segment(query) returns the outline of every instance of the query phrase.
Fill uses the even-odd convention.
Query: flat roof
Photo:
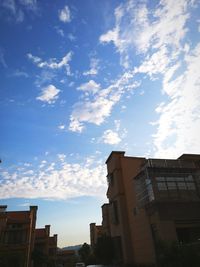
[[[124,155],[125,153],[125,151],[112,151],[108,157],[105,163],[107,164],[107,163],[110,159],[113,154],[120,154]]]

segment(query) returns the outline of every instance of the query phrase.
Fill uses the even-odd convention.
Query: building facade
[[[57,235],[50,237],[50,225],[45,225],[45,228],[42,228],[36,229],[35,233],[34,252],[34,267],[45,267],[49,266],[53,267],[56,266],[57,245]]]
[[[90,226],[90,239],[91,249],[94,251],[95,246],[97,242],[98,238],[100,238],[104,233],[102,225],[96,225],[96,223],[91,223]]]
[[[103,205],[102,212],[103,217],[102,226],[106,234],[112,237],[115,253],[115,264],[121,264],[152,265],[156,263],[157,259],[157,245],[160,240],[169,241],[176,241],[182,244],[192,244],[199,243],[200,239],[200,155],[185,154],[175,160],[161,159],[147,159],[143,157],[129,157],[125,156],[125,152],[113,151],[108,158],[106,162],[107,166],[107,176],[108,186],[107,195],[109,203]]]
[[[53,267],[56,266],[57,246],[57,235],[50,236],[50,225],[46,225],[45,228],[36,229],[36,224],[37,206],[30,206],[29,211],[7,211],[7,206],[0,206],[0,267],[45,267],[49,266]]]
[[[33,267],[32,254],[34,248],[35,226],[36,222],[37,206],[30,206],[30,211],[6,211],[7,206],[0,206],[0,266],[9,267],[15,266],[16,267]]]

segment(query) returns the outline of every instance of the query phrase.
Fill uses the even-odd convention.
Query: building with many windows
[[[150,265],[155,264],[157,259],[157,245],[160,240],[169,241],[176,241],[182,244],[197,244],[200,240],[200,155],[184,154],[177,159],[148,159],[141,157],[127,157],[124,152],[113,151],[106,161],[108,174],[107,176],[108,184],[107,196],[109,201],[106,205],[107,215],[104,211],[102,226],[109,223],[107,234],[111,236],[115,250],[115,263],[122,264],[127,264]]]

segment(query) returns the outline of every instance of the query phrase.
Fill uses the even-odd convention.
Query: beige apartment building
[[[125,156],[125,152],[113,151],[106,161],[108,174],[107,176],[108,184],[107,196],[110,203],[102,205],[102,211],[103,217],[102,228],[104,224],[104,232],[112,237],[115,250],[115,264],[127,264],[150,265],[156,263],[156,247],[158,241],[163,240],[177,241],[181,243],[192,244],[199,243],[200,239],[200,155],[184,154],[177,159],[148,159],[141,157],[131,157]]]

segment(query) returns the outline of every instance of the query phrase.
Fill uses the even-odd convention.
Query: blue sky
[[[106,200],[106,170],[105,161],[112,150],[126,150],[126,155],[152,157],[175,158],[184,153],[200,153],[199,133],[200,127],[200,2],[194,0],[136,1],[94,0],[74,1],[0,0],[0,111],[1,117],[0,150],[2,159],[0,181],[0,196],[2,204],[8,204],[10,210],[28,209],[28,205],[38,205],[38,227],[42,227],[46,224],[52,224],[52,234],[58,233],[59,246],[73,245],[89,241],[89,222],[101,223],[101,206]]]

